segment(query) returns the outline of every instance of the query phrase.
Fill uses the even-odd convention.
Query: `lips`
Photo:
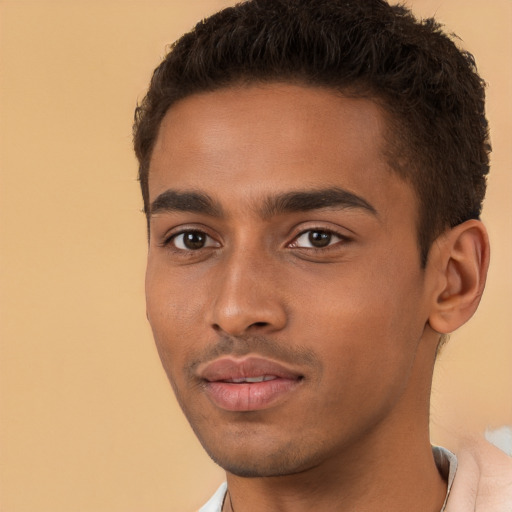
[[[303,375],[275,361],[257,357],[251,357],[240,359],[225,357],[206,364],[203,368],[199,368],[198,375],[204,382],[204,389],[209,399],[219,408],[229,411],[253,411],[266,409],[275,406],[290,397],[303,380]]]

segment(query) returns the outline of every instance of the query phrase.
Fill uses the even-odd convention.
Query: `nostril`
[[[230,335],[235,336],[239,336],[248,333],[253,332],[253,334],[267,328],[272,325],[270,322],[259,321],[244,325],[230,325],[227,323],[212,323],[211,326],[213,330],[217,333],[221,333]]]
[[[267,322],[256,322],[250,325],[252,326],[249,327],[265,327],[269,325]]]

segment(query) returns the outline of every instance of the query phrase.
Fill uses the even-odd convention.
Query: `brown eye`
[[[323,231],[310,231],[308,235],[308,239],[310,244],[314,247],[318,248],[327,246],[330,244],[332,237],[332,233],[327,232]]]
[[[186,251],[193,251],[202,249],[206,247],[214,247],[218,245],[214,240],[205,233],[200,231],[186,231],[173,236],[171,241],[174,246],[178,249]]]
[[[346,238],[331,231],[320,229],[311,229],[301,233],[290,246],[297,248],[321,249],[347,240]]]
[[[183,235],[183,243],[186,248],[193,250],[200,249],[204,246],[206,241],[206,237],[203,233],[197,232],[188,232]]]

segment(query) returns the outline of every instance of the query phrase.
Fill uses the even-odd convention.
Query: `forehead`
[[[209,190],[220,200],[231,201],[236,197],[255,200],[272,192],[287,192],[294,189],[340,187],[357,194],[363,193],[374,201],[386,196],[388,200],[398,200],[398,195],[413,197],[413,190],[391,170],[386,160],[384,134],[387,130],[386,115],[378,104],[368,99],[347,97],[328,89],[285,84],[268,84],[259,86],[233,87],[191,96],[175,104],[167,113],[162,122],[150,165],[149,183],[150,201],[169,188],[192,190]]]

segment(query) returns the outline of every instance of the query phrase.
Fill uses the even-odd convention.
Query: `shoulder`
[[[500,450],[481,438],[473,438],[464,441],[457,453],[458,466],[448,502],[446,512],[499,512],[512,511],[512,459]]]

